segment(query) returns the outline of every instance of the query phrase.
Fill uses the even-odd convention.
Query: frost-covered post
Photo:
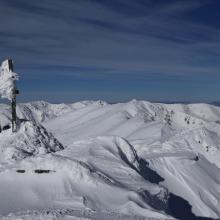
[[[9,99],[11,101],[12,119],[12,132],[16,132],[17,123],[16,108],[16,96],[19,92],[16,87],[16,80],[18,80],[18,76],[17,74],[13,72],[13,63],[11,59],[4,60],[1,66],[0,77],[0,97]]]
[[[16,77],[12,76],[12,81],[13,85],[11,98],[11,102],[12,118],[12,132],[16,132],[17,122],[16,107],[16,96],[18,93],[18,89],[17,91],[15,78]],[[9,71],[12,72],[13,72],[13,63],[11,59],[8,60]]]

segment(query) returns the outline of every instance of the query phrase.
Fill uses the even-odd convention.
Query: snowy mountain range
[[[0,103],[0,124],[1,128],[0,139],[0,219],[163,219],[220,219],[220,107],[207,104],[170,104],[152,103],[145,101],[133,100],[127,103],[109,104],[103,101],[86,101],[69,104],[51,104],[43,101],[26,103],[18,105],[19,128],[17,133],[11,133],[10,126],[10,106]]]

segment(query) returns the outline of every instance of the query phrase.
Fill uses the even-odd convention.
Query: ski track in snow
[[[51,104],[43,101],[19,104],[17,112],[20,119],[23,119],[17,134],[11,134],[11,130],[3,130],[0,134],[0,211],[1,219],[162,219],[207,219],[202,217],[217,219],[220,217],[220,159],[220,107],[204,104],[164,104],[133,100],[127,103],[109,104],[102,101],[87,101],[70,104]],[[0,103],[0,124],[2,128],[10,123],[10,107]],[[181,203],[184,213],[175,214]],[[37,173],[36,170],[45,170],[49,173]]]

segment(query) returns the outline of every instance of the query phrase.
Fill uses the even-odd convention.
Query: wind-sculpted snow
[[[11,129],[4,130],[0,134],[0,152],[1,150],[0,158],[0,162],[8,162],[12,160],[16,160],[40,154],[44,154],[57,151],[65,148],[62,145],[59,141],[55,139],[51,133],[46,131],[44,127],[38,124],[34,124],[28,121],[22,121],[16,133],[11,133]]]
[[[48,210],[53,208],[72,209],[85,209],[86,207],[97,212],[104,210],[108,210],[108,212],[152,217],[168,219],[169,218],[164,212],[168,198],[168,191],[163,187],[145,180],[136,169],[139,164],[139,159],[133,147],[126,141],[118,137],[98,137],[97,139],[93,139],[75,144],[58,153],[32,157],[20,161],[13,165],[4,166],[4,171],[0,172],[0,177],[3,181],[0,184],[0,197],[4,196],[5,200],[0,202],[0,213],[7,214],[9,210],[13,212],[23,209],[41,209]],[[6,187],[13,192],[19,188],[19,195],[22,201],[11,208],[6,206],[12,200],[16,200],[15,195],[5,192]],[[37,174],[33,171],[40,170],[49,170],[49,174]],[[16,188],[12,190],[13,185],[11,179],[16,183]],[[28,192],[29,197],[23,196]],[[16,172],[23,170],[21,174]],[[81,152],[80,156],[77,152]]]
[[[130,215],[123,214],[111,212],[107,212],[105,211],[99,212],[88,210],[84,210],[56,209],[55,210],[51,209],[52,210],[42,211],[31,211],[12,213],[6,216],[2,217],[0,217],[1,220],[13,220],[17,219],[22,220],[43,220],[47,219],[54,220],[104,220],[153,220],[173,220],[172,218],[166,219],[168,218],[161,218],[145,217]]]
[[[111,213],[109,219],[114,216],[137,219],[143,217],[161,219],[175,218],[185,220],[193,220],[213,218],[220,219],[220,196],[219,192],[220,178],[220,107],[204,104],[192,104],[188,105],[152,103],[144,101],[133,100],[127,103],[108,104],[104,102],[85,101],[72,104],[52,104],[44,102],[37,102],[20,104],[18,108],[19,117],[32,121],[23,123],[16,137],[7,130],[0,132],[0,146],[7,146],[5,150],[12,149],[20,160],[15,160],[8,164],[0,163],[0,199],[4,196],[5,200],[0,200],[0,213],[6,217],[12,212],[19,217],[18,211],[36,210],[40,217],[42,212],[62,220],[61,215],[65,220],[65,215],[85,217],[90,215],[74,215],[76,211],[89,213],[93,212],[91,219],[102,219],[102,212]],[[0,105],[0,124],[7,126],[10,122],[10,111],[8,105]],[[52,142],[42,141],[54,138],[35,134],[49,134],[49,130],[62,145],[46,144]],[[62,210],[63,215],[52,214],[51,210]],[[9,160],[4,155],[12,155],[3,150],[4,163]],[[14,190],[19,191],[19,195],[14,196]],[[17,202],[17,196],[21,198],[21,203]],[[60,146],[67,146],[62,151]],[[21,145],[19,140],[25,140]],[[36,139],[42,140],[39,144]],[[38,123],[43,123],[43,127]],[[9,208],[7,204],[12,204]]]

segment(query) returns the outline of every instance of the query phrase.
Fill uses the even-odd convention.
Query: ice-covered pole
[[[0,97],[9,99],[11,101],[12,123],[12,132],[16,132],[17,125],[16,106],[16,95],[19,93],[16,87],[16,80],[18,80],[18,76],[17,74],[13,72],[13,63],[11,59],[8,59],[4,61],[1,66],[0,77]]]
[[[17,96],[16,82],[14,78],[14,76],[12,76],[13,87],[12,88],[11,104],[12,118],[12,132],[16,132],[17,122],[16,107],[16,94]],[[8,59],[8,63],[9,71],[12,72],[13,72],[13,63],[11,59]]]

